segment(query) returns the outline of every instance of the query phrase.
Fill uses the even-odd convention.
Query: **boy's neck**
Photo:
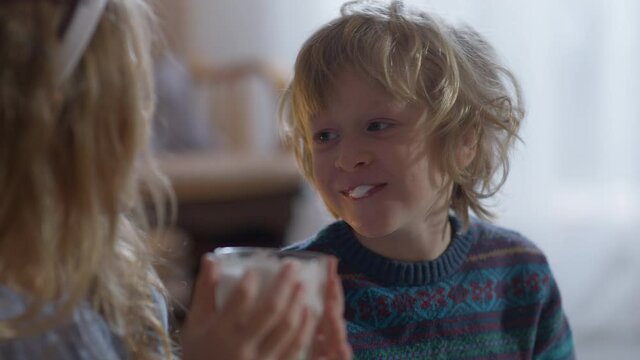
[[[431,216],[418,228],[402,231],[400,230],[382,237],[376,238],[368,238],[355,233],[357,239],[363,246],[380,255],[390,259],[409,262],[430,261],[434,260],[444,253],[451,241],[451,227],[447,211],[443,215],[435,217]]]

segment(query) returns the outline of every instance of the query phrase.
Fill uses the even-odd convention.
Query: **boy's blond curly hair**
[[[281,100],[280,117],[282,134],[288,145],[292,147],[305,176],[309,179],[313,179],[309,124],[311,117],[326,107],[330,89],[339,73],[346,68],[354,69],[367,78],[372,79],[398,100],[427,105],[428,117],[421,123],[426,135],[433,135],[438,150],[436,162],[453,185],[450,206],[462,219],[465,227],[469,225],[469,209],[483,219],[491,219],[493,214],[481,200],[494,195],[505,182],[509,169],[508,151],[515,140],[524,114],[519,85],[511,72],[498,62],[494,50],[481,35],[467,26],[453,27],[433,15],[404,6],[400,0],[387,3],[368,1],[351,1],[341,7],[341,16],[321,28],[304,43],[296,60],[294,77]],[[477,152],[469,165],[464,167],[459,164],[457,149],[471,141]]]

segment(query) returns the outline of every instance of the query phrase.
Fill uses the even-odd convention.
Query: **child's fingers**
[[[255,305],[255,301],[258,291],[258,275],[256,271],[252,269],[248,269],[243,275],[241,279],[237,283],[223,306],[223,308],[220,312],[217,320],[224,324],[244,324],[246,321],[249,313]]]
[[[331,350],[328,345],[327,338],[319,329],[313,337],[311,347],[311,359],[314,360],[324,359],[327,358]]]
[[[247,335],[257,338],[261,338],[267,334],[269,330],[273,328],[284,312],[288,311],[287,306],[296,287],[295,274],[295,263],[285,263],[279,272],[271,288],[265,297],[261,299],[259,306],[256,306],[250,321],[252,325]]]
[[[351,359],[352,355],[352,351],[347,339],[346,329],[342,317],[341,313],[334,312],[335,315],[328,319],[329,325],[329,329],[327,332],[327,341],[326,348],[332,349],[331,353],[334,354],[333,359]]]
[[[218,280],[218,270],[214,261],[205,254],[201,258],[200,269],[195,283],[193,296],[189,313],[189,320],[198,322],[201,321],[215,313],[215,293]]]
[[[327,275],[326,274],[325,297],[325,303],[330,303],[344,300],[342,299],[342,291],[339,277],[337,274],[337,259],[334,257],[329,257]]]
[[[328,259],[328,263],[327,270],[328,274],[332,274],[337,273],[337,261],[338,261],[336,257],[331,255],[327,255]]]
[[[303,310],[301,322],[294,336],[283,349],[284,353],[280,355],[279,359],[288,360],[294,360],[299,359],[304,348],[310,346],[312,336],[314,331],[315,323],[314,316],[311,310],[308,306],[305,306]]]
[[[325,309],[321,330],[319,331],[324,337],[325,344],[323,346],[328,349],[330,349],[331,359],[350,359],[352,352],[347,340],[347,335],[346,326],[343,317],[343,310],[344,306],[342,301],[330,303]],[[338,294],[337,299],[341,299],[342,292],[340,282],[336,281]]]
[[[296,284],[293,292],[289,298],[286,305],[286,309],[276,321],[275,327],[273,327],[259,345],[259,353],[268,355],[278,354],[282,352],[284,348],[296,334],[300,329],[300,324],[302,319],[305,306],[304,302],[305,292],[303,287],[300,283]]]
[[[346,330],[343,317],[344,307],[344,298],[341,281],[337,273],[337,258],[330,257],[327,276],[327,282],[325,292],[325,300],[322,318],[318,327],[314,341],[313,350],[313,359],[350,359],[352,355],[351,349],[347,341]]]
[[[346,334],[341,316],[337,316],[333,308],[329,308],[326,312],[320,322],[313,340],[313,346],[312,359],[340,359],[347,358],[344,354],[349,353],[350,349],[346,339]]]
[[[344,307],[344,297],[341,280],[337,272],[337,259],[334,257],[330,257],[329,265],[329,271],[327,285],[327,289],[326,296],[330,303],[338,304],[338,308],[341,312]]]

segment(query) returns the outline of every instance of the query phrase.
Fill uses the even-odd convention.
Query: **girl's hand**
[[[352,358],[352,352],[347,340],[345,324],[343,316],[344,310],[344,297],[341,282],[337,272],[337,258],[330,257],[325,294],[323,314],[320,320],[313,340],[312,355],[312,360],[347,360]]]
[[[247,271],[229,297],[221,310],[216,310],[215,297],[216,286],[218,282],[218,272],[215,262],[204,255],[201,261],[201,270],[196,281],[191,309],[187,317],[182,338],[184,360],[213,359],[297,359],[305,345],[310,343],[316,323],[311,311],[304,303],[304,288],[295,278],[293,264],[286,264],[278,275],[272,287],[264,297],[258,298],[258,277],[255,271]]]

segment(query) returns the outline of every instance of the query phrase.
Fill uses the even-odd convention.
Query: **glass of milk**
[[[317,316],[321,315],[323,307],[324,292],[328,268],[328,257],[321,253],[306,251],[282,251],[272,248],[248,247],[225,247],[216,249],[210,256],[217,262],[219,271],[219,279],[216,291],[216,308],[221,309],[231,292],[246,270],[255,269],[259,279],[259,291],[258,296],[264,295],[265,291],[271,287],[283,265],[288,262],[293,262],[297,263],[295,275],[305,288],[306,303]],[[298,359],[303,360],[309,358],[310,348],[308,344],[302,351]]]
[[[254,269],[259,277],[259,296],[272,286],[274,281],[282,266],[288,262],[295,262],[297,266],[295,275],[305,288],[306,302],[318,317],[322,312],[328,262],[328,257],[321,253],[306,251],[282,251],[272,248],[248,247],[225,247],[216,249],[210,256],[218,263],[219,275],[219,280],[216,292],[216,305],[219,310],[247,269]]]

